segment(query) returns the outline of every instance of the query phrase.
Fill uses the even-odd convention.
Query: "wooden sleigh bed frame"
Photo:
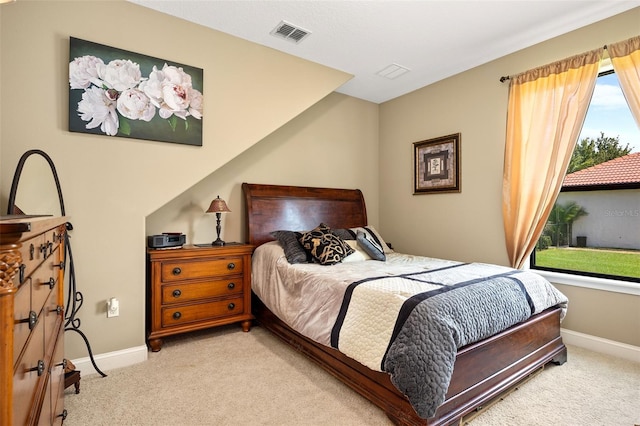
[[[409,402],[393,385],[388,374],[374,371],[332,348],[317,343],[293,330],[278,318],[254,295],[252,302],[252,310],[258,323],[310,358],[347,385],[383,410],[394,423],[402,425],[448,425],[458,423],[463,417],[476,411],[550,362],[561,364],[566,361],[567,351],[560,335],[560,308],[552,308],[485,340],[463,347],[458,351],[450,384],[445,400],[432,418],[424,419],[418,416]],[[349,228],[367,225],[367,217],[364,199],[360,190],[318,188],[243,183],[242,187],[246,204],[246,221],[249,243],[256,246],[275,239],[269,234],[276,230],[310,230],[322,222],[333,228]]]

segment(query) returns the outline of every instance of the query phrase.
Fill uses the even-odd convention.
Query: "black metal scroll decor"
[[[83,303],[83,295],[77,288],[75,269],[69,233],[74,228],[70,222],[66,222],[65,245],[64,261],[61,267],[66,269],[68,266],[69,278],[69,285],[65,310],[65,320],[64,331],[72,331],[80,335],[84,341],[86,345],[90,360],[95,370],[103,377],[107,376],[96,364],[88,338],[80,329],[81,323],[80,319],[76,317]],[[23,154],[19,161],[14,174],[9,196],[7,214],[11,215],[16,214],[25,214],[15,204],[19,179],[26,160],[32,155],[40,155],[47,161],[51,169],[56,186],[60,207],[61,215],[65,216],[65,211],[63,197],[61,187],[54,163],[47,153],[41,150],[29,150]]]

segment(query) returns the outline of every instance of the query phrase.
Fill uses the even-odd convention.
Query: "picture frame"
[[[200,147],[203,143],[203,69],[89,41],[69,37],[69,131],[83,133],[191,145]]]
[[[460,177],[460,152],[461,134],[457,133],[449,135],[421,141],[413,143],[414,159],[414,195],[433,193],[444,193],[461,192]]]

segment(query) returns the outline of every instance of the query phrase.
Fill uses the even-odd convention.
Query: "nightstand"
[[[243,331],[248,332],[253,318],[251,311],[251,256],[254,246],[238,243],[228,243],[224,246],[203,246],[186,245],[177,249],[147,249],[147,340],[152,351],[156,352],[161,350],[163,337],[239,322]]]

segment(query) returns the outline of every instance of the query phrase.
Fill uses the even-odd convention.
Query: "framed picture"
[[[457,192],[461,192],[460,183],[460,145],[461,133],[450,135],[422,141],[414,143],[414,194]]]
[[[175,143],[202,146],[203,90],[203,69],[70,37],[69,80],[69,131]]]

